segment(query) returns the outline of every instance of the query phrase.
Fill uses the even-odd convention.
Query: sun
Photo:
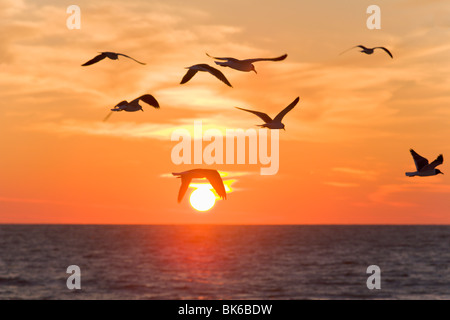
[[[198,211],[207,211],[211,209],[215,204],[216,198],[215,194],[207,187],[200,187],[195,190],[192,193],[190,197],[190,203],[193,208]]]

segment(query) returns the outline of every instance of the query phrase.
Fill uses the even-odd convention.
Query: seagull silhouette
[[[226,193],[224,185],[221,176],[217,170],[207,169],[194,169],[178,173],[171,173],[181,179],[181,184],[178,195],[178,203],[181,202],[190,184],[192,179],[205,178],[210,182],[214,189],[221,198],[226,199]]]
[[[183,84],[189,81],[198,71],[202,71],[210,73],[230,87],[232,87],[232,86],[221,71],[210,66],[206,64],[198,64],[185,68],[189,70],[187,72],[180,83],[181,84]]]
[[[95,57],[82,65],[83,66],[88,66],[98,62],[106,58],[108,58],[112,60],[118,60],[118,55],[123,56],[133,60],[140,64],[145,65],[145,63],[140,62],[133,58],[127,55],[119,53],[111,52],[100,52],[100,54]]]
[[[113,112],[118,112],[122,111],[131,112],[140,111],[138,110],[144,111],[142,107],[139,103],[139,101],[142,101],[152,106],[157,109],[161,108],[160,107],[158,102],[153,96],[149,94],[145,94],[135,99],[130,102],[128,102],[125,100],[118,103],[105,118],[103,121],[105,121],[111,116]]]
[[[253,113],[259,117],[266,123],[262,125],[257,126],[264,127],[271,129],[284,129],[285,131],[285,125],[281,122],[284,116],[291,110],[296,106],[299,101],[299,97],[298,96],[295,100],[284,109],[273,119],[271,119],[266,113],[235,107],[238,109]]]
[[[229,67],[236,70],[247,72],[253,71],[257,73],[253,64],[254,62],[263,61],[280,61],[284,60],[287,56],[287,54],[285,54],[279,57],[273,58],[260,58],[240,60],[235,58],[227,57],[216,57],[210,56],[207,52],[206,54],[207,56],[217,60],[224,60],[224,62],[219,61],[215,61],[216,64],[221,66],[224,67]]]
[[[356,46],[344,51],[344,52],[340,53],[342,54],[352,49],[356,48],[360,48],[363,49],[359,52],[362,52],[366,54],[372,54],[375,50],[376,49],[381,49],[385,51],[386,51],[387,54],[391,56],[392,60],[394,58],[389,50],[384,47],[379,47],[367,48],[362,45],[358,45],[360,46]]]
[[[435,167],[442,164],[443,162],[443,156],[442,154],[437,157],[433,162],[429,163],[429,161],[425,158],[416,153],[413,149],[410,149],[410,152],[414,160],[417,171],[415,172],[406,172],[405,175],[410,177],[419,176],[433,176],[439,174],[443,174],[439,169],[435,169]]]

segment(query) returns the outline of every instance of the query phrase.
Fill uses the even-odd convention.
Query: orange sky
[[[450,175],[446,162],[450,153],[450,7],[446,0],[372,1],[273,1],[255,0],[218,2],[204,0],[180,1],[80,1],[73,2],[0,0],[0,130],[0,223],[27,223],[170,224],[193,223],[256,224],[450,224]],[[284,119],[287,131],[280,131],[280,169],[275,176],[260,176],[260,165],[173,165],[170,151],[177,144],[169,139],[175,128],[193,129],[194,120],[202,120],[204,128],[254,128],[261,120],[234,107],[259,110],[274,116],[298,96],[301,101]],[[189,205],[187,196],[180,205],[176,200],[180,182],[169,174],[199,167],[226,171],[235,181],[226,201],[218,201],[211,211],[199,214]],[[288,56],[284,62],[256,62],[257,75],[218,67],[233,85],[232,89],[205,73],[196,75],[189,83],[178,85],[187,67],[199,63],[215,64],[206,54],[243,58]],[[415,168],[409,152],[410,148],[433,161],[441,152],[445,160],[440,168],[446,175],[424,178],[407,178],[404,173]],[[161,103],[160,111],[144,105],[145,112],[113,114],[107,122],[101,122],[112,107],[122,100],[131,100],[145,93],[151,94]],[[128,59],[106,60],[88,67],[80,65],[96,55],[99,50],[125,53],[148,64],[142,66]],[[381,51],[369,56],[353,50],[339,56],[342,51],[359,44],[388,47],[394,55],[394,60]],[[366,28],[367,7],[373,3],[381,7],[381,31]],[[70,30],[66,27],[67,7],[76,3],[81,9],[81,30]]]

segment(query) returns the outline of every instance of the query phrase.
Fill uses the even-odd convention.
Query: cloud
[[[218,130],[225,139],[227,130],[232,130],[241,129],[233,119],[224,122],[224,118],[210,117],[212,118],[187,118],[177,119],[172,122],[152,123],[140,123],[127,121],[123,121],[114,123],[109,122],[74,120],[61,118],[59,114],[55,113],[47,113],[40,116],[41,122],[24,126],[22,130],[54,133],[62,135],[80,135],[105,136],[128,139],[144,138],[170,141],[173,133],[181,130],[189,132],[192,139],[194,139],[194,129],[196,123],[201,123],[203,135],[208,130],[213,129]],[[11,113],[16,117],[22,115],[30,115],[30,113]],[[136,121],[140,121],[138,117],[133,117]],[[54,121],[44,121],[49,118]],[[60,119],[53,119],[58,116]],[[123,114],[117,115],[112,116],[120,116]],[[247,130],[247,127],[242,130]]]
[[[63,92],[69,97],[83,94],[83,102],[66,99],[64,107],[65,117],[74,121],[61,123],[61,131],[91,134],[114,135],[113,130],[96,125],[90,130],[79,120],[89,118],[88,108],[113,107],[117,102],[146,92],[156,95],[166,106],[201,111],[204,119],[216,123],[232,122],[231,126],[239,127],[257,124],[260,119],[236,115],[233,107],[238,106],[262,110],[272,115],[278,112],[297,96],[301,98],[299,105],[284,119],[290,133],[282,138],[311,142],[393,137],[398,122],[422,122],[425,115],[401,114],[404,106],[399,106],[398,101],[405,101],[411,94],[402,88],[409,87],[417,92],[411,107],[428,103],[427,120],[442,118],[439,113],[450,98],[442,94],[440,99],[422,95],[417,90],[425,82],[434,84],[437,76],[426,73],[421,66],[402,63],[402,59],[391,60],[376,56],[367,57],[356,52],[329,60],[309,62],[303,62],[299,55],[289,54],[287,60],[280,63],[261,63],[257,65],[259,75],[251,75],[226,68],[221,68],[236,88],[231,90],[209,75],[201,73],[183,87],[178,84],[187,66],[202,62],[214,64],[205,54],[206,50],[213,55],[229,54],[244,57],[273,55],[273,50],[256,46],[256,42],[246,41],[246,29],[241,25],[227,25],[205,10],[190,8],[181,8],[165,3],[127,2],[98,3],[80,2],[83,17],[82,30],[68,30],[56,17],[61,15],[61,6],[55,2],[48,1],[40,10],[31,10],[27,17],[17,13],[26,10],[24,2],[14,10],[16,19],[7,22],[14,32],[8,31],[5,52],[14,52],[14,63],[3,71],[0,83],[6,86],[8,97],[20,102],[15,111],[28,108],[37,101],[22,101],[24,95],[38,97],[52,88],[53,92]],[[122,50],[148,64],[142,68],[131,61],[106,61],[87,68],[81,68],[80,64],[91,58],[97,51],[106,50]],[[422,55],[428,59],[430,54],[445,53],[449,45],[437,43],[434,37],[425,45],[403,58],[413,60]],[[157,137],[165,134],[169,122],[155,126],[142,125],[127,135]],[[60,102],[49,101],[40,107],[40,112],[54,113]],[[448,88],[448,68],[442,68],[439,93]],[[415,29],[409,36],[416,42],[429,34],[418,34]],[[409,54],[407,42],[399,42],[397,50]],[[172,112],[171,116],[184,123],[186,118]],[[215,113],[219,111],[227,115],[223,118]],[[35,8],[27,3],[28,9]]]
[[[124,138],[145,138],[165,140],[170,140],[171,133],[178,128],[183,128],[183,126],[175,126],[168,124],[150,124],[146,123],[142,124],[138,124],[131,122],[123,122],[116,124],[97,122],[87,122],[72,120],[64,120],[60,122],[50,122],[38,124],[27,129],[47,132],[51,132],[61,134],[79,134],[99,136],[104,136]]]
[[[245,104],[241,98],[224,94],[229,88],[210,75],[200,74],[188,84],[180,87],[179,82],[186,71],[185,67],[201,62],[213,62],[205,53],[205,45],[220,52],[233,47],[248,53],[259,51],[232,38],[243,30],[231,25],[216,24],[208,12],[200,9],[180,8],[160,3],[134,2],[117,2],[105,3],[79,2],[82,12],[82,28],[78,30],[68,30],[60,18],[65,12],[57,2],[47,1],[40,6],[31,3],[8,1],[2,1],[0,7],[9,8],[8,19],[1,22],[10,32],[1,33],[0,46],[5,46],[1,52],[11,57],[0,59],[5,66],[0,71],[0,84],[4,89],[0,97],[14,106],[14,112],[3,108],[8,118],[28,118],[26,122],[9,121],[8,126],[21,125],[25,128],[57,133],[99,135],[122,137],[144,137],[160,139],[167,137],[169,131],[191,123],[200,111],[205,122],[211,120],[217,128],[225,128],[223,120],[235,127],[237,122],[232,117],[222,118],[216,114],[218,110],[229,111],[233,106]],[[114,125],[95,123],[96,111],[105,107],[105,112],[121,100],[130,100],[143,93],[154,94],[166,110],[174,110],[165,121],[160,121],[155,124],[139,124],[134,127],[129,123]],[[114,50],[126,53],[148,64],[142,67],[127,59],[116,61],[107,60],[86,68],[79,66],[92,57],[100,50]],[[50,122],[46,121],[58,113],[60,119]],[[194,110],[189,117],[184,116],[190,110]],[[186,112],[176,112],[182,108]]]
[[[22,12],[26,9],[26,5],[24,0],[0,0],[0,25],[5,22],[8,21],[18,14]],[[1,33],[4,34],[6,33]]]
[[[335,167],[337,168],[332,168],[333,171],[339,172],[347,174],[358,177],[358,178],[366,180],[375,180],[378,173],[374,171],[351,168],[343,167]]]

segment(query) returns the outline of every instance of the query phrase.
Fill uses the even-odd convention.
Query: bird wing
[[[180,83],[181,84],[183,84],[189,81],[198,71],[193,69],[189,69],[185,75],[182,79]]]
[[[296,106],[299,101],[299,97],[298,96],[295,100],[279,113],[274,119],[274,121],[278,121],[281,122],[281,121],[286,114]]]
[[[218,60],[231,61],[239,61],[238,59],[230,57],[214,57],[210,55],[207,52],[206,54],[207,56],[214,59]]]
[[[119,53],[116,54],[119,55],[120,55],[128,58],[131,59],[140,64],[145,65],[145,63],[143,63],[127,55]]]
[[[191,177],[186,177],[188,176],[181,175],[181,184],[178,195],[178,202],[179,204],[182,200],[189,186],[192,179]]]
[[[155,108],[159,109],[160,107],[158,102],[153,96],[149,94],[146,94],[134,100],[141,100],[150,105],[154,107]]]
[[[355,46],[348,49],[340,53],[339,55],[343,55],[342,54],[347,52],[353,49],[358,47],[362,49],[366,49],[367,48],[361,45],[357,45],[359,46]]]
[[[261,58],[249,59],[243,60],[250,63],[261,61],[281,61],[285,59],[286,59],[287,55],[288,54],[284,54],[284,55],[274,58]]]
[[[123,106],[128,104],[129,103],[125,100],[124,100],[120,102],[114,107],[118,107]]]
[[[268,123],[272,121],[272,119],[265,113],[251,110],[237,107],[235,108],[252,113],[256,115],[262,119],[265,123]]]
[[[211,184],[217,193],[221,198],[226,199],[226,193],[224,185],[221,177],[218,171],[213,170],[206,173],[205,176]]]
[[[373,49],[377,49],[378,48],[383,50],[387,53],[388,53],[391,58],[393,58],[393,56],[389,50],[384,47],[376,47]]]
[[[112,111],[104,118],[103,122],[107,121],[109,118],[113,113],[113,111]]]
[[[428,160],[425,158],[416,153],[413,149],[410,149],[410,152],[414,160],[416,167],[417,171],[420,171],[421,169],[429,164]]]
[[[443,162],[443,156],[442,154],[438,156],[434,161],[422,168],[423,171],[427,171],[430,170],[435,169],[435,167],[442,164]]]
[[[128,105],[128,102],[125,100],[120,102],[115,106],[114,107],[114,108],[110,110],[119,109],[124,109],[121,107],[124,107]]]
[[[102,53],[98,55],[92,59],[81,65],[84,66],[88,66],[98,62],[106,58],[106,54]]]
[[[230,87],[232,87],[232,86],[225,76],[221,71],[210,66],[206,64],[201,64],[200,66],[220,80]]]

